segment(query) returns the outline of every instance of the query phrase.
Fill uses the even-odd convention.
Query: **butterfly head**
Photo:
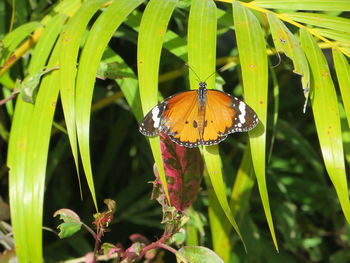
[[[202,81],[199,83],[199,88],[202,89],[206,89],[207,85],[207,83]]]

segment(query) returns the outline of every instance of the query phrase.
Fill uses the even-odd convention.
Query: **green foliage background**
[[[3,98],[9,97],[14,90],[16,79],[28,80],[45,67],[49,69],[59,67],[42,77],[34,105],[23,101],[20,96],[0,107],[1,197],[10,203],[16,253],[21,262],[42,262],[43,255],[47,263],[82,256],[93,248],[93,241],[84,233],[63,241],[47,230],[42,237],[42,226],[53,228],[58,225],[51,215],[63,206],[75,210],[85,222],[92,221],[92,215],[106,197],[117,201],[117,210],[111,233],[106,234],[106,241],[128,244],[128,235],[139,232],[151,238],[161,234],[161,211],[157,204],[150,199],[153,157],[164,182],[158,137],[149,139],[151,147],[137,129],[142,116],[162,98],[180,91],[197,88],[195,77],[184,65],[187,61],[203,80],[219,66],[224,66],[222,72],[207,81],[209,88],[217,87],[244,99],[258,113],[261,125],[249,134],[232,135],[219,146],[204,147],[202,152],[206,164],[205,185],[191,213],[191,220],[187,227],[187,244],[208,246],[213,249],[227,262],[349,262],[349,231],[350,209],[346,173],[350,159],[349,133],[350,99],[350,69],[348,61],[350,54],[350,2],[346,0],[326,1],[306,0],[258,0],[251,2],[199,0],[150,0],[80,1],[76,0],[58,1],[50,4],[43,0],[0,1],[1,66],[0,77]],[[96,73],[102,63],[117,62],[120,76],[115,80],[96,80]],[[199,214],[207,215],[207,220],[198,222]],[[308,95],[310,100],[304,114],[303,108]],[[83,197],[80,201],[80,181]],[[249,251],[245,255],[243,243]]]

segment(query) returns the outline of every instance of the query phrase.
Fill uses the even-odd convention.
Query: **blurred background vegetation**
[[[280,87],[276,92],[271,85],[269,101],[278,107],[278,120],[275,127],[273,121],[275,112],[272,105],[268,113],[268,151],[267,180],[271,207],[280,252],[276,253],[267,225],[258,190],[251,177],[251,192],[246,194],[248,199],[246,208],[238,214],[238,223],[247,244],[247,255],[237,238],[233,238],[233,248],[230,262],[320,262],[345,263],[350,261],[350,229],[344,217],[335,191],[324,167],[321,151],[310,106],[303,114],[304,99],[299,76],[293,73],[293,64],[285,55],[279,56],[272,51],[269,57],[270,66]],[[129,235],[139,233],[155,241],[162,233],[162,212],[158,202],[150,200],[152,186],[149,182],[154,180],[152,154],[147,141],[138,131],[138,122],[125,99],[117,81],[97,79],[94,91],[91,118],[90,138],[91,156],[96,195],[99,206],[103,208],[103,199],[108,198],[115,200],[117,204],[115,218],[110,226],[111,231],[104,235],[104,242],[121,243],[125,248],[130,245]],[[56,230],[59,221],[51,216],[59,208],[68,208],[77,212],[85,223],[91,224],[95,210],[85,178],[81,179],[83,200],[80,199],[78,178],[65,127],[62,107],[59,102],[56,109],[50,143],[45,184],[43,224],[46,228]],[[226,66],[217,76],[217,86],[242,99],[240,70],[237,60],[237,48],[234,44],[235,38],[232,27],[232,17],[223,15],[218,22],[217,49],[217,67]],[[0,34],[3,38],[10,31],[31,21],[40,21],[57,3],[44,0],[6,0],[0,2]],[[94,241],[88,233],[82,231],[73,237],[61,240],[53,232],[44,230],[43,239],[44,262],[54,262],[80,257],[93,250]],[[137,73],[137,29],[146,4],[142,4],[128,17],[128,21],[120,26],[109,43],[110,52],[118,54],[133,71]],[[0,219],[10,224],[8,207],[9,199],[9,185],[7,161],[8,144],[15,100],[13,104],[1,105],[0,110],[0,193]],[[188,71],[181,59],[165,49],[162,53],[159,80],[160,97],[165,97],[189,88]],[[220,150],[228,195],[234,183],[247,141],[247,134],[233,134],[220,144]],[[198,244],[212,248],[211,232],[208,220],[208,192],[204,184],[192,208],[202,216],[200,222],[192,220],[191,224],[198,228],[204,225],[204,231],[200,236]],[[23,79],[27,76],[31,55],[30,50],[1,77],[2,90],[1,99],[8,97],[16,79]],[[181,37],[186,38],[190,5],[188,1],[180,1],[172,16],[168,27]],[[324,53],[334,75],[330,48],[324,48]],[[166,252],[163,259],[156,262],[175,262],[174,256]],[[324,12],[330,15],[350,18],[349,12]],[[218,9],[229,10],[229,4],[217,2]],[[342,118],[342,125],[347,126],[346,119]],[[3,244],[1,251],[10,250]],[[268,43],[273,50],[272,41],[268,38]],[[6,233],[2,224],[0,231]],[[29,226],[31,219],[27,218]]]

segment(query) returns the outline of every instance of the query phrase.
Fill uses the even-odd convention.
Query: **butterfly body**
[[[248,131],[254,128],[258,124],[258,119],[254,111],[248,105],[236,98],[222,91],[211,89],[206,89],[206,82],[200,82],[199,89],[182,92],[169,97],[154,107],[146,115],[140,126],[140,132],[147,136],[155,136],[162,132],[166,134],[176,143],[183,146],[192,148],[201,145],[214,145],[226,139],[227,135],[231,133]]]

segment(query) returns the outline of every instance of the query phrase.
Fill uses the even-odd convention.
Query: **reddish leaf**
[[[149,244],[150,242],[146,237],[140,234],[131,234],[129,238],[132,242],[138,242],[146,244]]]
[[[94,214],[95,221],[94,219],[93,224],[95,225],[98,232],[105,232],[109,231],[108,228],[109,224],[112,220],[113,218],[113,214],[115,211],[115,209],[116,205],[114,200],[109,199],[105,199],[104,202],[107,206],[107,210],[101,213],[98,213]]]
[[[178,211],[182,211],[188,208],[193,202],[200,187],[201,180],[201,176],[203,169],[203,161],[200,152],[198,148],[189,148],[183,147],[173,142],[167,135],[162,134],[160,135],[161,141],[161,148],[164,167],[167,180],[171,203]],[[163,189],[160,188],[161,184],[157,171],[155,171],[156,180],[154,184],[154,190],[151,196],[163,204],[164,200],[163,195]]]

